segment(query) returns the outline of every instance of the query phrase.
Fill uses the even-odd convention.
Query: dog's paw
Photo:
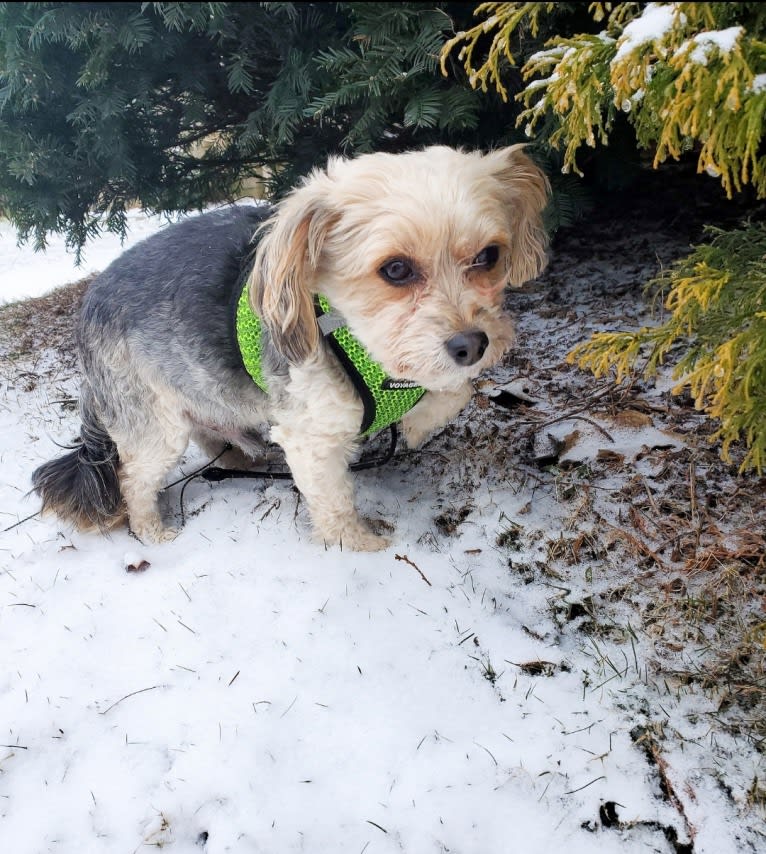
[[[331,533],[325,530],[316,531],[315,539],[326,546],[337,545],[343,550],[350,551],[360,551],[369,552],[382,550],[390,546],[392,539],[375,532],[361,520],[348,524]],[[387,525],[381,522],[380,527]]]
[[[403,435],[406,445],[410,449],[417,449],[427,441],[434,434],[435,430],[424,428],[416,423],[402,421],[402,428]]]
[[[384,550],[391,545],[391,538],[376,534],[371,531],[364,531],[354,535],[353,539],[341,538],[340,542],[341,548],[356,551],[363,551],[368,552]]]
[[[159,544],[171,542],[177,537],[180,532],[177,528],[165,526],[160,521],[138,525],[131,524],[130,531],[137,539],[143,543],[154,543]]]
[[[159,532],[155,542],[162,543],[170,542],[176,539],[180,532],[180,529],[173,527],[163,527],[161,531]]]
[[[433,437],[449,423],[469,402],[473,393],[473,386],[471,382],[467,382],[454,391],[434,392],[428,392],[417,405],[402,418],[401,424],[404,438],[408,447],[412,449],[420,447]]]

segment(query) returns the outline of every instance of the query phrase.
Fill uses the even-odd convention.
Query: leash
[[[213,461],[197,472],[192,474],[188,478],[201,477],[210,482],[218,482],[226,479],[251,478],[292,479],[291,471],[260,471],[245,469],[229,469],[212,466]],[[349,466],[350,471],[359,471],[383,466],[394,457],[398,439],[398,432],[395,424],[391,424],[389,428],[390,434],[389,447],[383,456],[369,460],[362,460]],[[229,445],[222,453],[231,448]]]
[[[221,452],[201,468],[182,478],[166,486],[163,491],[182,482],[183,484],[179,498],[181,521],[181,526],[185,526],[184,493],[186,488],[193,479],[201,478],[211,483],[215,483],[228,479],[249,479],[254,478],[280,480],[292,480],[292,475],[289,470],[263,471],[244,469],[228,469],[212,465],[233,446],[227,443]],[[381,467],[390,461],[395,454],[398,438],[397,425],[392,423],[389,427],[390,435],[389,445],[384,455],[368,460],[361,460],[348,466],[351,471],[359,471]]]

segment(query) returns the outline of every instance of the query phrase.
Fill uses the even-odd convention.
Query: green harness
[[[319,295],[315,301],[318,324],[330,346],[348,374],[364,405],[364,414],[359,434],[366,436],[373,434],[399,421],[425,394],[426,389],[407,380],[398,380],[388,377],[381,365],[373,360],[361,344],[337,316],[332,313],[329,303],[325,297]],[[253,380],[264,392],[268,392],[261,365],[262,353],[262,337],[261,320],[252,310],[249,303],[247,287],[243,287],[239,298],[236,315],[236,330],[238,345],[245,368]]]

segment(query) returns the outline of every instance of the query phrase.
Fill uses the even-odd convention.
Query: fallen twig
[[[431,582],[427,578],[417,565],[412,561],[405,555],[396,554],[395,557],[396,560],[405,562],[414,568],[425,582],[428,586],[432,586]]]
[[[37,516],[41,514],[41,509],[33,513],[2,530],[3,533],[10,531]]]
[[[573,794],[580,791],[601,780],[607,779],[604,775],[602,775],[581,786],[576,789],[565,792],[564,794],[567,795]]]

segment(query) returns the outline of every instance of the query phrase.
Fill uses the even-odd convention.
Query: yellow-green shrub
[[[720,420],[720,427],[712,438],[722,440],[722,456],[728,460],[730,445],[742,437],[749,447],[740,467],[762,471],[766,466],[766,223],[760,223],[728,232],[710,228],[711,242],[696,247],[690,255],[678,261],[649,285],[669,292],[664,303],[670,315],[663,324],[630,332],[600,333],[574,348],[567,359],[600,375],[614,368],[618,382],[643,358],[645,376],[653,376],[677,341],[684,341],[684,352],[674,369],[677,392],[688,386],[697,406]]]
[[[639,146],[655,148],[654,165],[698,146],[698,169],[718,176],[729,194],[749,183],[766,196],[766,157],[758,150],[766,128],[766,11],[759,3],[593,3],[589,6],[595,21],[604,24],[601,33],[558,36],[527,60],[521,71],[529,83],[519,96],[526,108],[518,119],[530,136],[546,114],[553,114],[559,125],[548,141],[555,147],[565,145],[565,167],[577,169],[575,155],[580,146],[606,142],[618,111],[624,111],[634,126]],[[508,94],[502,82],[503,63],[516,64],[511,47],[514,35],[537,34],[543,16],[554,12],[555,3],[482,3],[475,14],[488,16],[485,21],[447,41],[442,52],[442,66],[455,47],[472,84],[485,90],[492,83],[504,98]],[[485,55],[475,56],[488,33],[493,37]]]
[[[591,3],[589,9],[598,33],[563,34],[551,39],[522,66],[526,87],[517,97],[525,106],[518,120],[531,138],[544,122],[549,144],[564,151],[564,168],[580,172],[575,158],[582,145],[607,144],[618,114],[623,113],[634,128],[638,146],[652,150],[654,166],[692,151],[697,156],[697,171],[718,178],[729,197],[749,185],[758,199],[766,197],[766,8],[758,3]],[[659,282],[669,288],[666,304],[670,316],[662,325],[633,332],[602,333],[575,349],[570,358],[600,374],[613,367],[621,379],[643,355],[647,355],[646,372],[653,373],[676,344],[682,343],[683,353],[675,369],[679,389],[688,385],[698,406],[720,420],[723,457],[728,457],[732,442],[743,438],[748,449],[741,467],[763,470],[766,465],[766,227],[761,223],[728,233],[715,230],[711,244],[697,247],[689,257],[678,262]],[[554,7],[572,4],[532,3],[482,3],[475,12],[488,18],[467,32],[458,33],[443,49],[442,63],[455,48],[474,87],[491,85],[507,98],[501,79],[507,63],[514,64],[512,40],[535,35]]]

